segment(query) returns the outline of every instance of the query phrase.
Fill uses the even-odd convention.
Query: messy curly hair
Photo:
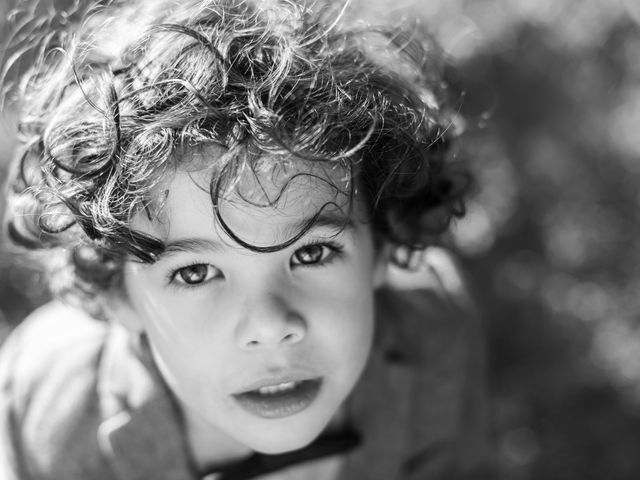
[[[351,176],[350,195],[359,187],[369,201],[371,225],[378,241],[412,249],[423,248],[465,210],[463,200],[469,181],[466,171],[453,166],[451,145],[456,133],[454,104],[457,100],[446,80],[446,67],[441,50],[419,29],[378,28],[346,21],[346,2],[338,5],[316,1],[311,6],[291,0],[120,0],[100,3],[84,11],[58,12],[46,22],[48,29],[38,36],[22,22],[13,42],[31,53],[38,49],[37,60],[16,89],[22,110],[19,125],[20,147],[9,183],[8,235],[16,243],[30,249],[59,249],[67,253],[52,283],[55,292],[86,300],[95,294],[119,287],[122,263],[129,257],[152,263],[165,248],[162,241],[131,229],[132,216],[150,209],[152,193],[166,174],[180,162],[180,153],[212,143],[228,153],[217,159],[211,189],[214,207],[222,185],[232,183],[235,174],[262,154],[344,166]],[[246,247],[262,252],[264,248],[242,243]]]

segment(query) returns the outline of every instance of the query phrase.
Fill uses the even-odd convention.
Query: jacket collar
[[[130,480],[148,480],[162,474],[161,478],[186,480],[196,478],[187,453],[181,415],[151,359],[151,354],[143,344],[131,346],[131,337],[122,327],[114,325],[105,346],[98,384],[100,407],[103,420],[98,431],[99,447],[119,478]]]

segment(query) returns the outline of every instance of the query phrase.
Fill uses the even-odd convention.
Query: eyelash
[[[334,241],[322,242],[314,241],[310,241],[302,245],[295,250],[292,256],[292,259],[296,253],[306,248],[317,246],[326,248],[330,251],[327,257],[322,259],[316,263],[304,264],[292,264],[292,266],[299,267],[316,268],[325,266],[330,264],[341,256],[344,251],[344,246]]]
[[[207,280],[202,281],[204,282],[190,284],[186,282],[183,282],[177,279],[181,271],[194,267],[202,265],[213,268],[214,270],[218,270],[217,268],[207,263],[195,261],[191,263],[180,267],[169,272],[167,276],[168,281],[169,285],[177,288],[190,289],[199,287],[204,285],[208,283],[215,278],[215,276]]]
[[[335,260],[339,258],[344,251],[344,246],[334,241],[324,242],[311,241],[300,246],[293,252],[292,257],[297,253],[307,248],[317,246],[329,249],[329,254],[315,263],[291,263],[291,267],[296,267],[319,268],[330,264]],[[203,265],[218,270],[217,268],[207,263],[194,261],[194,262],[180,267],[170,271],[167,276],[168,284],[176,288],[189,289],[200,287],[208,283],[216,278],[216,276],[198,283],[190,284],[177,279],[181,271],[194,267]]]

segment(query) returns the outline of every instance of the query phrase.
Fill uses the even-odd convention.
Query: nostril
[[[236,333],[239,347],[243,348],[256,350],[261,347],[281,345],[293,345],[303,340],[306,334],[307,327],[304,318],[299,314],[290,312],[286,312],[281,309],[276,312],[267,311],[266,313],[260,312],[254,313],[238,323]]]

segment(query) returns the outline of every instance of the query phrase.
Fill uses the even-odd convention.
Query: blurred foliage
[[[465,92],[460,110],[469,117],[462,156],[469,159],[477,178],[477,189],[470,203],[468,216],[456,225],[452,240],[469,268],[487,323],[494,430],[500,478],[518,480],[543,478],[569,480],[640,478],[640,458],[636,453],[640,432],[640,280],[640,224],[638,220],[640,161],[640,5],[636,0],[404,0],[393,1],[374,0],[358,11],[375,19],[378,15],[418,18],[432,30],[459,69],[457,81]],[[0,315],[11,325],[45,298],[38,273],[22,256],[0,254]],[[12,146],[12,113],[6,110],[0,132],[0,177],[5,169]]]
[[[461,109],[478,120],[469,124],[465,149],[479,182],[467,218],[458,224],[455,234],[456,244],[473,274],[478,299],[486,311],[495,433],[502,479],[640,479],[640,458],[634,454],[640,435],[640,333],[638,289],[640,285],[638,212],[640,165],[640,4],[636,2],[476,0],[472,1],[443,1],[426,22],[434,28],[460,68],[460,82],[467,94]]]

